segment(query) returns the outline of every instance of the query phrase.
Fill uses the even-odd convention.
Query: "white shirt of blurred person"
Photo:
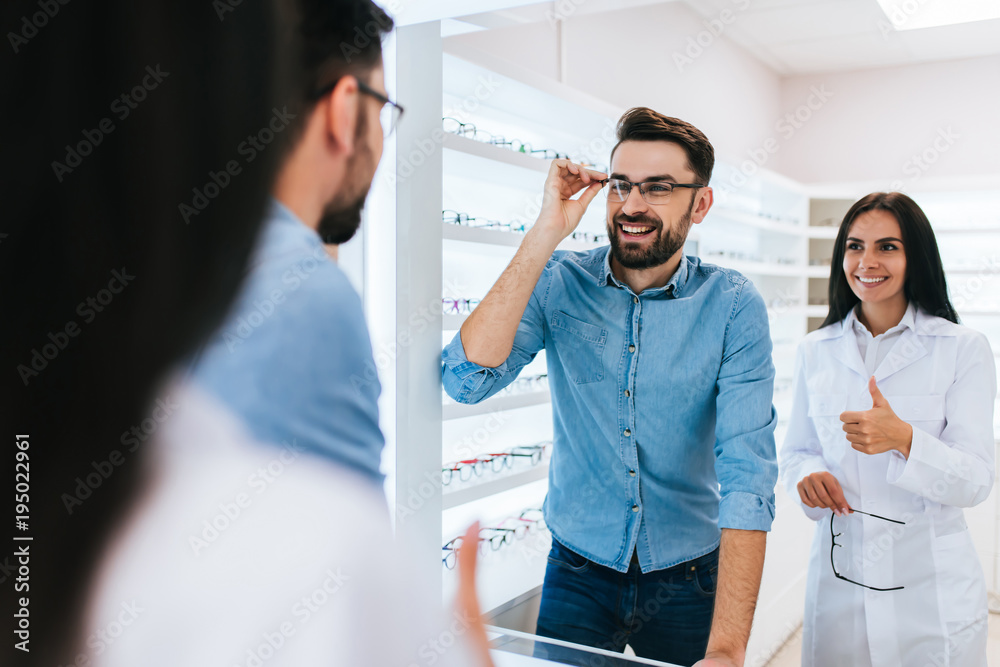
[[[114,540],[97,577],[84,631],[86,650],[76,662],[104,667],[314,665],[489,665],[485,631],[480,623],[474,585],[475,542],[478,526],[469,529],[466,549],[459,554],[460,588],[456,608],[450,617],[435,604],[441,592],[427,589],[411,571],[401,548],[393,543],[385,503],[378,487],[357,471],[313,452],[258,443],[229,409],[190,383],[178,382],[166,392],[181,405],[150,440],[153,476],[147,492]],[[381,101],[359,89],[358,77],[347,75],[311,109],[302,134],[279,171],[273,194],[307,224],[339,219],[355,226],[382,152],[383,132],[379,119]],[[383,70],[379,64],[364,83],[384,96]],[[362,134],[356,134],[361,114],[366,114]]]

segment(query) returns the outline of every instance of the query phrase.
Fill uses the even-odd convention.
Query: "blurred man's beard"
[[[691,226],[691,214],[694,200],[675,229],[666,229],[661,220],[642,215],[633,217],[620,213],[615,216],[608,230],[612,254],[615,260],[623,267],[629,269],[643,269],[657,267],[669,261],[684,245]],[[618,223],[632,223],[639,224],[644,223],[658,228],[657,236],[649,243],[638,243],[622,237],[623,232]]]
[[[317,230],[324,244],[334,244],[339,245],[347,242],[355,235],[360,226],[362,218],[362,212],[367,194],[367,190],[362,196],[349,205],[327,210],[319,222]]]
[[[353,238],[360,226],[362,218],[362,212],[371,184],[371,179],[377,165],[372,165],[373,151],[364,139],[366,130],[364,124],[360,124],[357,131],[358,150],[347,163],[346,170],[349,179],[358,178],[358,174],[372,174],[363,183],[351,182],[345,183],[343,190],[345,197],[335,197],[326,208],[316,228],[324,244],[343,244]]]

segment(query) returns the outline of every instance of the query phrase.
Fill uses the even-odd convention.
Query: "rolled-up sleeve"
[[[720,487],[719,528],[769,531],[774,517],[777,468],[774,435],[776,416],[772,405],[774,370],[766,306],[753,284],[746,280],[737,292],[733,313],[726,331],[723,356],[718,381],[716,436],[715,448],[717,477]]]
[[[459,331],[442,352],[442,380],[444,388],[448,395],[460,403],[474,404],[492,396],[515,380],[520,371],[543,349],[545,341],[543,299],[545,295],[545,273],[534,290],[517,329],[512,349],[506,360],[494,368],[484,367],[467,359]]]

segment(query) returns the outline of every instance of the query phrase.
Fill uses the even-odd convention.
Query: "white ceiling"
[[[875,0],[683,0],[684,4],[707,20],[718,19],[724,10],[732,11],[724,35],[742,46],[781,75],[867,69],[1000,54],[1000,19],[932,28],[896,31]],[[662,4],[664,0],[558,0],[464,17],[463,20],[485,28],[492,28],[550,20],[559,14],[559,7],[570,8],[566,19],[571,21],[573,16],[628,9],[639,12],[643,6]],[[949,2],[945,0],[914,0],[915,6]]]

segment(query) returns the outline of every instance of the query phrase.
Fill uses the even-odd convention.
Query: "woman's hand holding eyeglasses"
[[[797,486],[801,501],[807,506],[813,508],[824,508],[833,510],[836,514],[846,514],[852,511],[846,500],[841,486],[837,479],[829,472],[822,471],[810,474],[802,479]]]

